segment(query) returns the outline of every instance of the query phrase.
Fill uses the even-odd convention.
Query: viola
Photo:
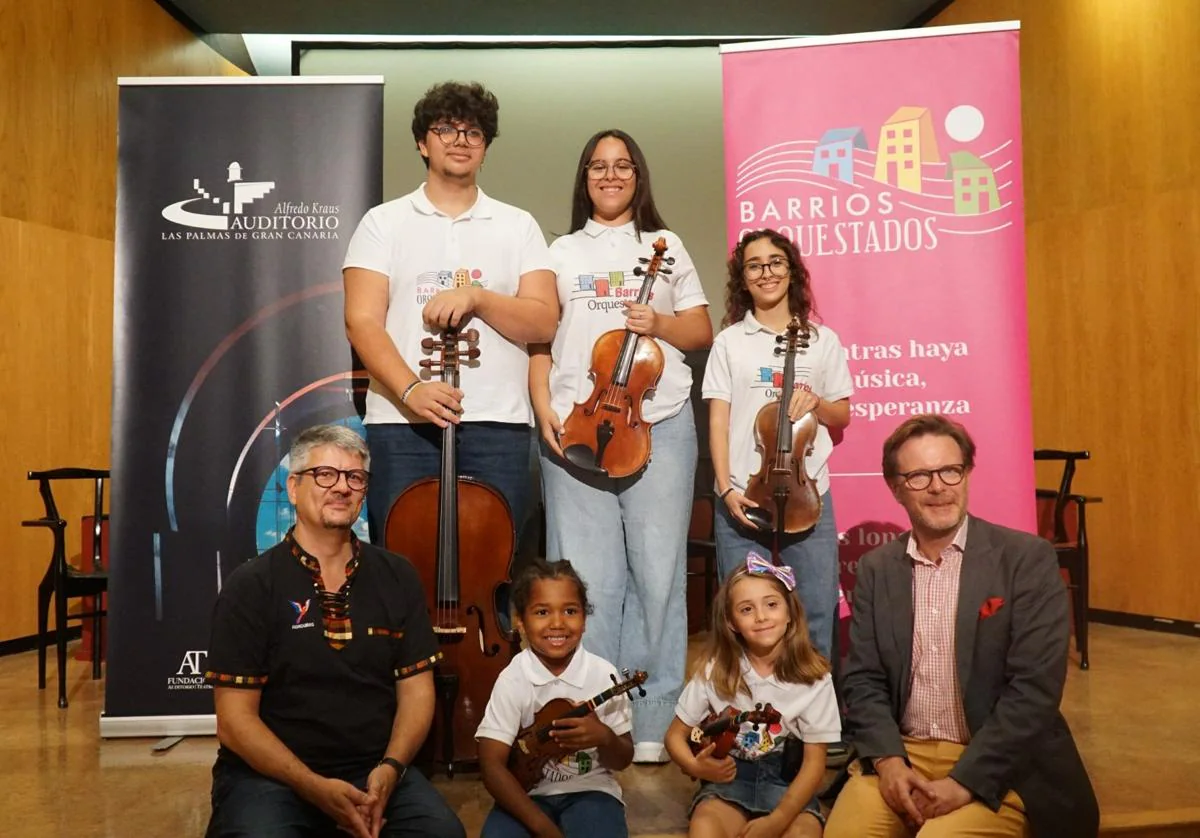
[[[605,331],[593,346],[590,375],[594,383],[593,391],[585,401],[577,403],[563,424],[559,439],[566,460],[585,471],[614,478],[626,477],[641,471],[649,460],[651,450],[650,425],[642,418],[641,405],[647,393],[655,388],[663,372],[664,360],[661,348],[653,338],[637,334],[627,329]],[[666,238],[660,237],[653,243],[654,257],[638,259],[647,268],[635,267],[633,274],[644,277],[636,303],[645,304],[650,300],[653,283],[658,275],[672,272],[662,265],[672,265],[675,259],[663,256],[667,250]]]
[[[711,756],[715,759],[724,759],[734,745],[742,724],[749,722],[757,726],[776,724],[781,721],[781,714],[768,703],[764,705],[759,702],[753,711],[739,711],[732,707],[727,707],[723,712],[711,714],[699,725],[693,727],[689,734],[688,743],[693,753],[697,754],[710,744],[715,744]]]
[[[745,496],[758,504],[758,508],[747,508],[744,513],[760,530],[773,532],[776,536],[773,557],[778,564],[779,533],[796,534],[811,529],[819,520],[823,504],[814,480],[807,473],[803,459],[811,453],[819,425],[812,410],[793,423],[787,412],[795,384],[795,359],[798,351],[807,350],[810,337],[808,326],[794,316],[784,335],[776,336],[775,355],[784,355],[784,371],[780,398],[760,408],[754,423],[755,444],[762,460],[760,470],[749,478]]]
[[[434,757],[452,777],[458,764],[478,761],[475,735],[494,683],[517,649],[517,635],[503,626],[497,606],[508,583],[515,545],[515,529],[509,505],[501,493],[485,482],[458,474],[455,423],[443,429],[440,476],[420,479],[407,487],[391,506],[385,526],[385,548],[408,558],[419,573],[442,659],[433,671],[437,700],[431,736]],[[420,360],[420,366],[457,389],[461,362],[478,359],[477,331],[448,328],[437,338],[424,338],[421,347],[433,357]]]
[[[614,685],[583,704],[575,704],[564,698],[553,699],[541,708],[535,715],[533,723],[519,732],[510,752],[507,767],[526,791],[532,789],[542,778],[545,765],[562,755],[562,751],[550,735],[557,720],[584,717],[612,698],[636,690],[642,698],[646,694],[641,685],[648,679],[648,673],[638,670],[631,677],[627,669],[621,673],[625,679],[618,683],[615,676],[610,676]]]

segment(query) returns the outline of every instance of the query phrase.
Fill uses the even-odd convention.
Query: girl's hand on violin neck
[[[746,498],[742,492],[734,488],[723,499],[726,506],[732,516],[746,527],[752,530],[758,530],[757,526],[746,517],[744,510],[748,508],[756,508],[758,504]]]
[[[788,408],[789,419],[794,422],[809,412],[817,409],[821,401],[820,397],[804,387],[800,387],[794,391]]]
[[[648,304],[642,304],[630,301],[625,301],[626,328],[636,334],[654,337],[658,323],[658,316],[654,309]]]
[[[441,330],[451,326],[458,327],[465,325],[478,306],[479,289],[473,286],[467,286],[443,291],[437,294],[425,304],[422,315],[424,323],[431,328]]]
[[[565,457],[558,438],[562,430],[562,423],[555,411],[547,405],[543,407],[535,407],[535,414],[542,437],[552,451],[560,457]]]
[[[439,427],[446,428],[450,423],[459,424],[462,411],[463,391],[443,382],[422,382],[411,390],[405,402],[405,406],[420,417],[433,423]]]
[[[553,740],[558,743],[565,753],[572,753],[578,751],[607,746],[616,738],[615,733],[592,712],[583,717],[558,719],[553,722],[554,728],[550,734]]]
[[[718,760],[711,755],[715,747],[715,743],[711,743],[695,755],[694,764],[686,769],[687,773],[699,779],[717,783],[730,783],[736,778],[736,764],[730,755]]]

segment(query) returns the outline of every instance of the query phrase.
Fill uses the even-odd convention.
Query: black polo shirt
[[[430,668],[440,656],[416,570],[403,558],[366,543],[354,543],[359,555],[348,588],[350,637],[346,640],[344,621],[331,643],[323,623],[321,598],[314,587],[314,573],[305,567],[303,550],[296,550],[290,538],[237,568],[226,580],[214,609],[206,679],[213,686],[261,689],[260,717],[269,729],[311,770],[328,777],[370,769],[384,756],[397,710],[396,681]],[[217,761],[242,761],[227,748],[221,746]]]

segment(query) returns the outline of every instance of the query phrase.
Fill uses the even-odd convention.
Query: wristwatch
[[[405,764],[394,758],[386,756],[379,761],[378,765],[387,765],[393,768],[397,775],[397,785],[401,782],[406,774],[407,768]]]

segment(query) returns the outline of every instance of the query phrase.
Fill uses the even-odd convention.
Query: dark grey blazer
[[[995,811],[1010,788],[1022,797],[1034,838],[1096,838],[1100,816],[1094,792],[1066,722],[1059,711],[1066,674],[1069,637],[1068,600],[1053,547],[1043,539],[970,516],[962,565],[955,634],[957,671],[972,740],[950,775]],[[914,619],[911,560],[906,557],[907,533],[861,558],[853,600],[852,648],[844,679],[848,734],[868,771],[871,759],[889,755],[907,756],[898,725],[909,697]],[[980,608],[993,596],[1004,602],[990,617],[981,617]]]

